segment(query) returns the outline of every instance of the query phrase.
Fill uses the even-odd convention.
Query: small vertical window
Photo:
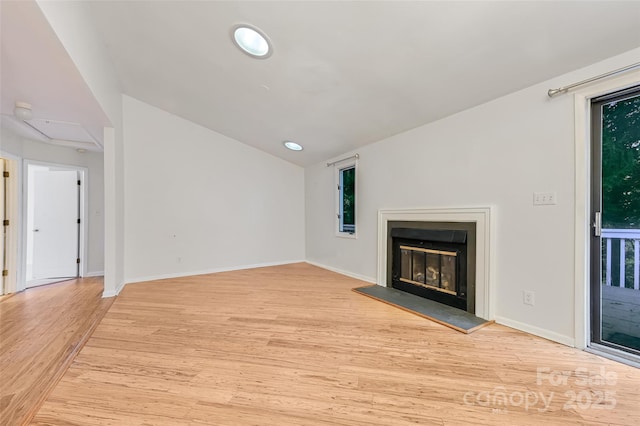
[[[356,164],[354,163],[337,168],[337,179],[338,183],[337,188],[338,192],[337,203],[337,227],[338,235],[355,235],[356,229]]]

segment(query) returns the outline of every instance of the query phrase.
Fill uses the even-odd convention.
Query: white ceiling
[[[96,30],[101,35],[114,62],[124,93],[301,166],[316,163],[578,68],[640,46],[640,2],[586,1],[551,2],[341,1],[98,1],[90,3]],[[81,124],[90,134],[101,138],[100,128],[108,121],[34,2],[2,1],[0,7],[2,14],[2,114],[11,114],[16,99],[33,103],[35,117]],[[275,53],[266,60],[255,60],[240,52],[231,42],[230,28],[236,23],[249,23],[262,29],[271,38]],[[281,144],[286,138],[302,144],[306,149],[298,153],[287,151]]]
[[[109,125],[109,121],[105,115],[35,2],[31,1],[4,1],[0,1],[0,112],[2,116],[2,124],[24,137],[65,146],[96,150],[102,150],[103,128]],[[16,100],[31,103],[34,119],[29,127],[14,117],[13,112]]]
[[[257,148],[302,165],[315,163],[479,104],[533,84],[640,46],[640,2],[537,2],[312,1],[162,1],[105,1],[92,3],[97,28],[109,48],[125,93]],[[231,42],[230,29],[236,23],[249,23],[263,30],[273,42],[274,54],[266,60],[253,59],[240,52]],[[288,138],[306,147],[301,153],[287,152],[281,142]]]

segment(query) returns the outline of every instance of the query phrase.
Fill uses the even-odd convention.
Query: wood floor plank
[[[93,330],[112,303],[114,299],[102,299],[103,284],[101,278],[88,278],[67,281],[26,290],[0,301],[0,423],[8,425],[22,425],[30,420],[55,384],[62,376]]]
[[[351,292],[361,282],[307,264],[289,265],[132,284],[126,286],[78,357],[34,418],[32,424],[133,425],[153,424],[228,425],[456,425],[460,424],[521,425],[574,425],[635,424],[640,414],[640,370],[495,324],[467,335]],[[598,401],[598,395],[609,391],[608,401]],[[610,381],[599,381],[602,374]]]

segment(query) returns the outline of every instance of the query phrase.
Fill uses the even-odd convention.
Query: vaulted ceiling
[[[303,166],[325,160],[408,129],[420,126],[517,90],[640,46],[640,2],[593,1],[517,2],[472,1],[468,2],[429,1],[103,1],[90,3],[96,30],[104,41],[117,71],[124,93],[257,148]],[[273,55],[266,59],[253,59],[239,51],[231,41],[231,29],[237,23],[247,23],[262,29],[273,42]],[[293,140],[305,146],[302,152],[291,152],[282,147],[283,140]]]
[[[2,124],[22,136],[44,142],[98,151],[102,150],[103,128],[109,125],[109,121],[71,59],[51,28],[35,1],[2,1],[0,4],[0,113]],[[15,102],[25,102],[32,105],[33,119],[28,126],[13,115]]]

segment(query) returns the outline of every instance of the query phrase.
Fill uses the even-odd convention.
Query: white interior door
[[[27,230],[33,234],[33,250],[32,279],[36,280],[75,277],[79,274],[77,265],[79,237],[78,233],[79,203],[78,176],[76,171],[62,171],[38,170],[33,173],[33,229]]]

